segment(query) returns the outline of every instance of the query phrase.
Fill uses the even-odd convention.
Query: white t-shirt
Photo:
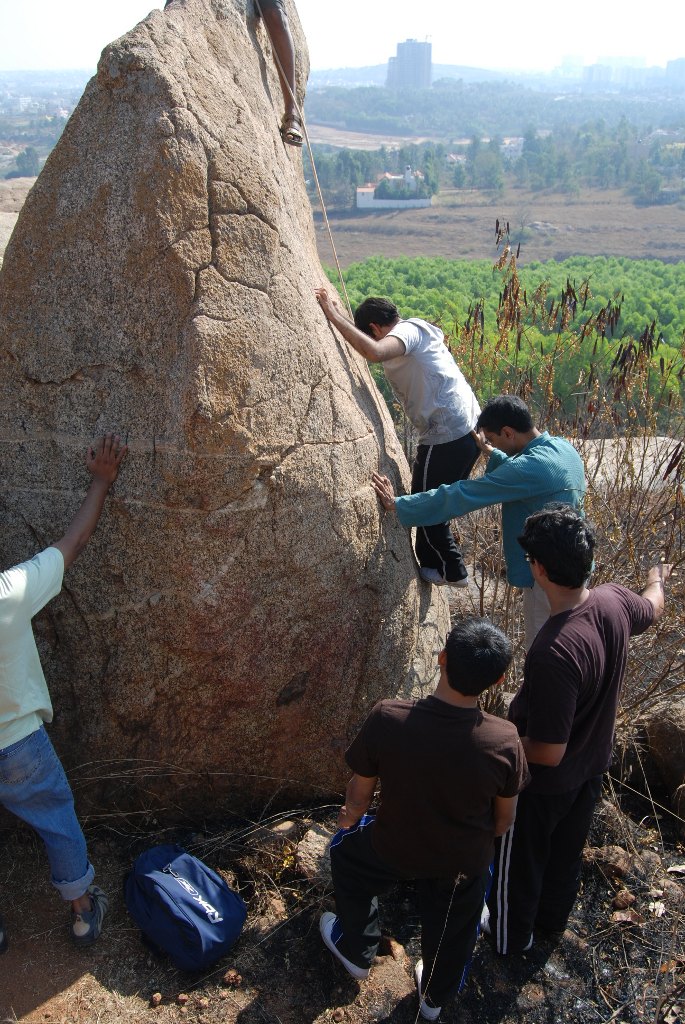
[[[418,431],[420,444],[442,444],[461,438],[474,429],[480,412],[480,407],[471,389],[444,342],[444,335],[438,328],[421,319],[402,320],[392,327],[387,335],[399,338],[405,346],[405,354],[385,361],[383,368],[396,396],[401,403],[409,419]]]
[[[60,592],[64,570],[63,554],[56,548],[49,547],[30,560],[0,573],[0,750],[20,741],[53,717],[52,705],[40,661],[30,620],[51,599]]]

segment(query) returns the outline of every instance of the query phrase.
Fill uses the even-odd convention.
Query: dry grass
[[[495,250],[492,228],[496,217],[509,222],[514,242],[523,233],[526,261],[562,260],[577,255],[595,256],[600,255],[623,256],[636,259],[653,258],[669,262],[685,260],[685,234],[682,229],[683,209],[671,207],[635,207],[629,196],[618,190],[582,190],[576,198],[553,192],[537,192],[508,188],[500,196],[476,190],[443,190],[434,200],[434,205],[427,209],[362,213],[332,210],[328,212],[336,248],[343,268],[372,256],[441,257],[455,259],[493,259]],[[316,223],[317,243],[321,261],[326,267],[334,264],[329,239],[319,218]]]

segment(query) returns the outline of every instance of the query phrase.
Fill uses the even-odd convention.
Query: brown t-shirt
[[[347,763],[354,772],[365,777],[380,776],[381,794],[371,840],[377,855],[400,874],[411,878],[473,876],[483,871],[492,860],[494,849],[493,820],[493,799],[516,796],[528,780],[525,757],[515,728],[508,722],[475,709],[458,708],[432,696],[417,701],[385,700],[377,703],[346,753]]]
[[[526,658],[523,684],[510,705],[509,718],[517,727],[519,734],[539,742],[568,745],[564,757],[557,767],[531,765],[532,780],[529,791],[547,794],[567,792],[606,770],[610,763],[618,701],[625,668],[630,637],[644,632],[654,621],[654,608],[648,600],[619,585],[606,583],[591,590],[586,601],[577,608],[551,616],[538,633]]]

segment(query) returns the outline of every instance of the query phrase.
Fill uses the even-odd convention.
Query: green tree
[[[29,146],[18,154],[15,161],[16,165],[16,172],[10,172],[9,177],[35,177],[39,174],[40,168],[39,154],[36,148],[32,146]]]

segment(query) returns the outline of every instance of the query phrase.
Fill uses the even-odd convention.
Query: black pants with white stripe
[[[450,484],[469,477],[480,452],[477,445],[470,433],[463,437],[451,442],[435,445],[419,445],[417,451],[412,473],[412,494],[433,489],[443,484]],[[466,577],[466,570],[461,552],[455,541],[448,523],[424,527],[417,527],[415,544],[417,560],[422,567],[436,569],[449,581],[455,582]]]
[[[421,945],[423,962],[422,993],[435,1006],[442,1006],[463,988],[479,931],[481,915],[491,876],[489,867],[482,875],[458,880],[442,878],[416,880],[421,926]],[[376,855],[371,842],[373,819],[364,819],[356,828],[338,832],[332,841],[330,853],[337,914],[342,934],[335,944],[341,953],[358,967],[369,968],[376,954],[381,935],[377,897],[389,891],[402,877]]]
[[[546,931],[563,931],[578,892],[583,850],[602,783],[602,776],[596,776],[571,791],[553,794],[536,794],[525,790],[519,795],[515,822],[506,834],[496,841],[493,883],[488,902],[490,913],[490,927],[497,951],[502,954],[521,952],[528,944],[536,926]]]

